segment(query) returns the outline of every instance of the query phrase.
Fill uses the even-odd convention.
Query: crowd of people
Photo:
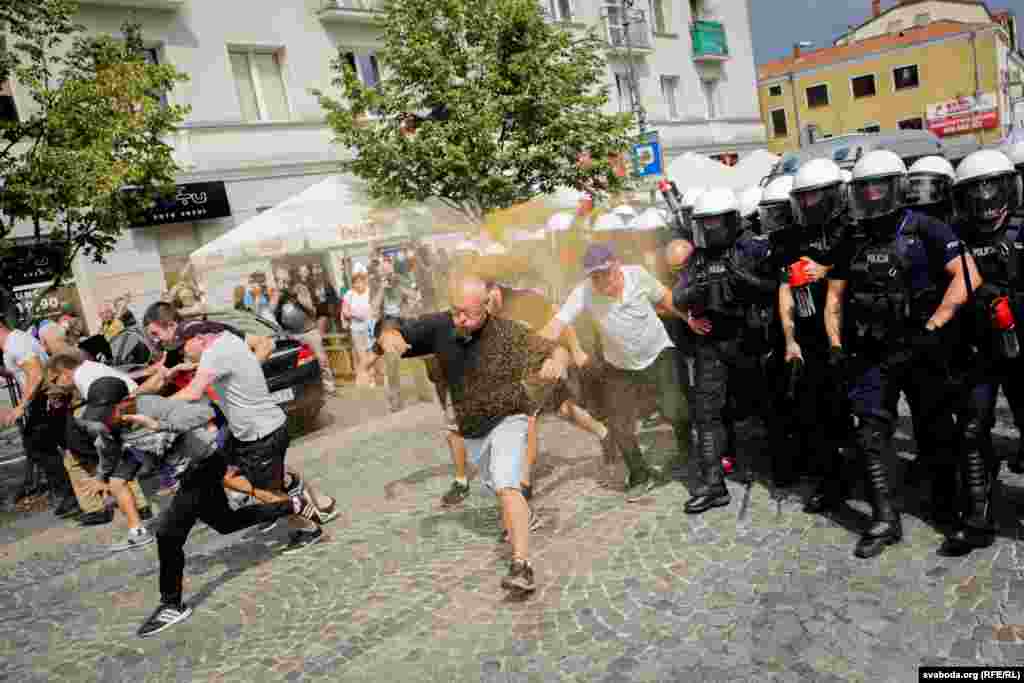
[[[560,304],[530,286],[531,270],[509,267],[511,261],[465,252],[442,264],[425,249],[406,260],[400,273],[387,255],[353,269],[352,287],[340,298],[340,316],[351,329],[360,384],[374,372],[387,376],[393,408],[400,408],[398,365],[402,358],[424,358],[424,390],[438,397],[455,474],[441,504],[459,506],[469,496],[468,463],[476,466],[482,486],[496,496],[512,562],[502,588],[527,594],[537,587],[529,555],[530,533],[543,523],[532,504],[540,417],[554,414],[597,438],[606,464],[622,458],[627,503],[647,496],[688,466],[686,513],[698,516],[733,503],[724,479],[733,470],[749,485],[753,470],[749,457],[737,464],[736,423],[749,417],[762,420],[774,491],[786,490],[808,475],[817,482],[804,507],[811,514],[830,514],[855,492],[848,486],[855,472],[863,478],[872,514],[853,551],[859,558],[873,558],[903,538],[888,469],[901,395],[910,405],[919,462],[930,472],[931,520],[946,533],[939,553],[960,556],[993,543],[996,531],[992,505],[1002,459],[991,442],[997,393],[1002,387],[1019,428],[1024,408],[1013,380],[1022,360],[1016,322],[1024,313],[1021,221],[1024,144],[1012,149],[976,151],[954,168],[941,157],[925,157],[908,166],[892,151],[872,151],[847,174],[829,159],[817,159],[738,196],[730,189],[661,187],[672,219],[659,270],[624,262],[608,242],[591,242],[582,258],[579,282]],[[339,504],[284,462],[290,439],[284,413],[270,398],[261,364],[275,343],[211,321],[183,321],[175,306],[160,301],[148,308],[141,325],[167,351],[137,379],[82,354],[59,324],[30,333],[0,322],[5,371],[21,386],[21,402],[0,414],[6,426],[23,419],[27,457],[46,473],[57,515],[103,525],[120,509],[130,530],[119,550],[158,544],[160,605],[138,632],[150,636],[190,616],[182,594],[183,544],[200,519],[222,534],[258,524],[266,532],[288,517],[291,553],[317,543]],[[677,454],[665,467],[650,464],[637,438],[637,421],[654,413],[673,428]],[[136,481],[156,473],[173,497],[152,532],[144,525],[148,505]],[[321,333],[305,314],[302,329],[290,329],[314,347]],[[1012,471],[1024,472],[1023,449],[1006,456]],[[283,289],[306,310],[301,286]],[[287,323],[287,296],[273,315]]]

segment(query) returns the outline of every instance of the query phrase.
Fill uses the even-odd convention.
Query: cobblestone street
[[[732,482],[733,505],[693,518],[682,513],[687,490],[678,482],[657,490],[649,498],[627,506],[620,492],[603,486],[598,443],[555,419],[543,423],[535,503],[548,523],[531,539],[539,590],[526,601],[510,601],[498,585],[508,566],[493,501],[475,492],[463,509],[442,510],[438,501],[451,479],[436,406],[423,404],[359,427],[346,427],[347,403],[333,400],[318,430],[294,442],[289,461],[340,501],[343,514],[328,526],[326,541],[299,555],[280,555],[287,534],[282,528],[264,536],[253,530],[224,538],[201,526],[187,545],[186,598],[197,608],[190,620],[150,640],[137,639],[134,631],[158,602],[156,548],[112,555],[104,546],[124,532],[119,523],[91,530],[54,521],[51,513],[4,513],[0,545],[0,680],[19,681],[685,681],[911,681],[920,664],[1024,664],[1024,561],[1014,507],[1024,499],[1022,478],[1004,474],[998,544],[961,560],[936,556],[941,535],[919,519],[917,494],[903,497],[905,541],[874,560],[857,560],[851,553],[865,506],[854,498],[837,521],[803,514],[796,490],[778,508],[766,483],[755,484],[747,519],[736,521],[744,489]],[[645,433],[643,441],[657,461],[671,454],[671,433],[661,429]],[[999,447],[1008,449],[1012,443],[1002,408]],[[904,478],[906,451],[893,469],[894,482]],[[900,449],[910,450],[904,427]]]

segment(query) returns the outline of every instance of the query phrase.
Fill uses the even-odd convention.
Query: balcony
[[[650,26],[646,20],[634,21],[628,25],[628,42],[626,27],[618,16],[604,17],[605,38],[609,49],[614,52],[625,53],[630,50],[638,52],[651,52],[654,48]]]
[[[186,0],[79,0],[81,5],[102,6],[130,8],[137,9],[143,9],[166,10],[175,11],[181,8],[186,4]]]
[[[695,21],[691,26],[691,35],[693,47],[693,57],[695,61],[723,61],[729,59],[729,55],[725,30],[722,23],[713,21]]]
[[[341,23],[373,24],[378,22],[386,8],[386,0],[322,0],[319,16],[322,22]]]

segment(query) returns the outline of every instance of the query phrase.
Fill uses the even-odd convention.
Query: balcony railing
[[[713,21],[695,21],[691,27],[691,35],[693,47],[693,56],[696,61],[707,60],[716,61],[728,59],[729,55],[725,30],[722,23]]]
[[[177,10],[184,6],[187,0],[79,0],[81,5],[104,6],[121,7],[141,9]]]
[[[626,27],[621,21],[614,21],[605,16],[604,22],[606,39],[610,49],[624,52],[628,49],[643,51],[653,50],[653,43],[649,23],[645,20],[631,22],[628,27],[628,42]]]
[[[387,0],[322,0],[320,15],[321,21],[336,22],[345,22],[369,24],[378,22],[386,8]]]

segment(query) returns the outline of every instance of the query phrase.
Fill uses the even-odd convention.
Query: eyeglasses
[[[476,310],[462,309],[451,307],[451,313],[454,319],[463,319],[473,321],[480,321],[487,313],[486,308],[481,308]]]

